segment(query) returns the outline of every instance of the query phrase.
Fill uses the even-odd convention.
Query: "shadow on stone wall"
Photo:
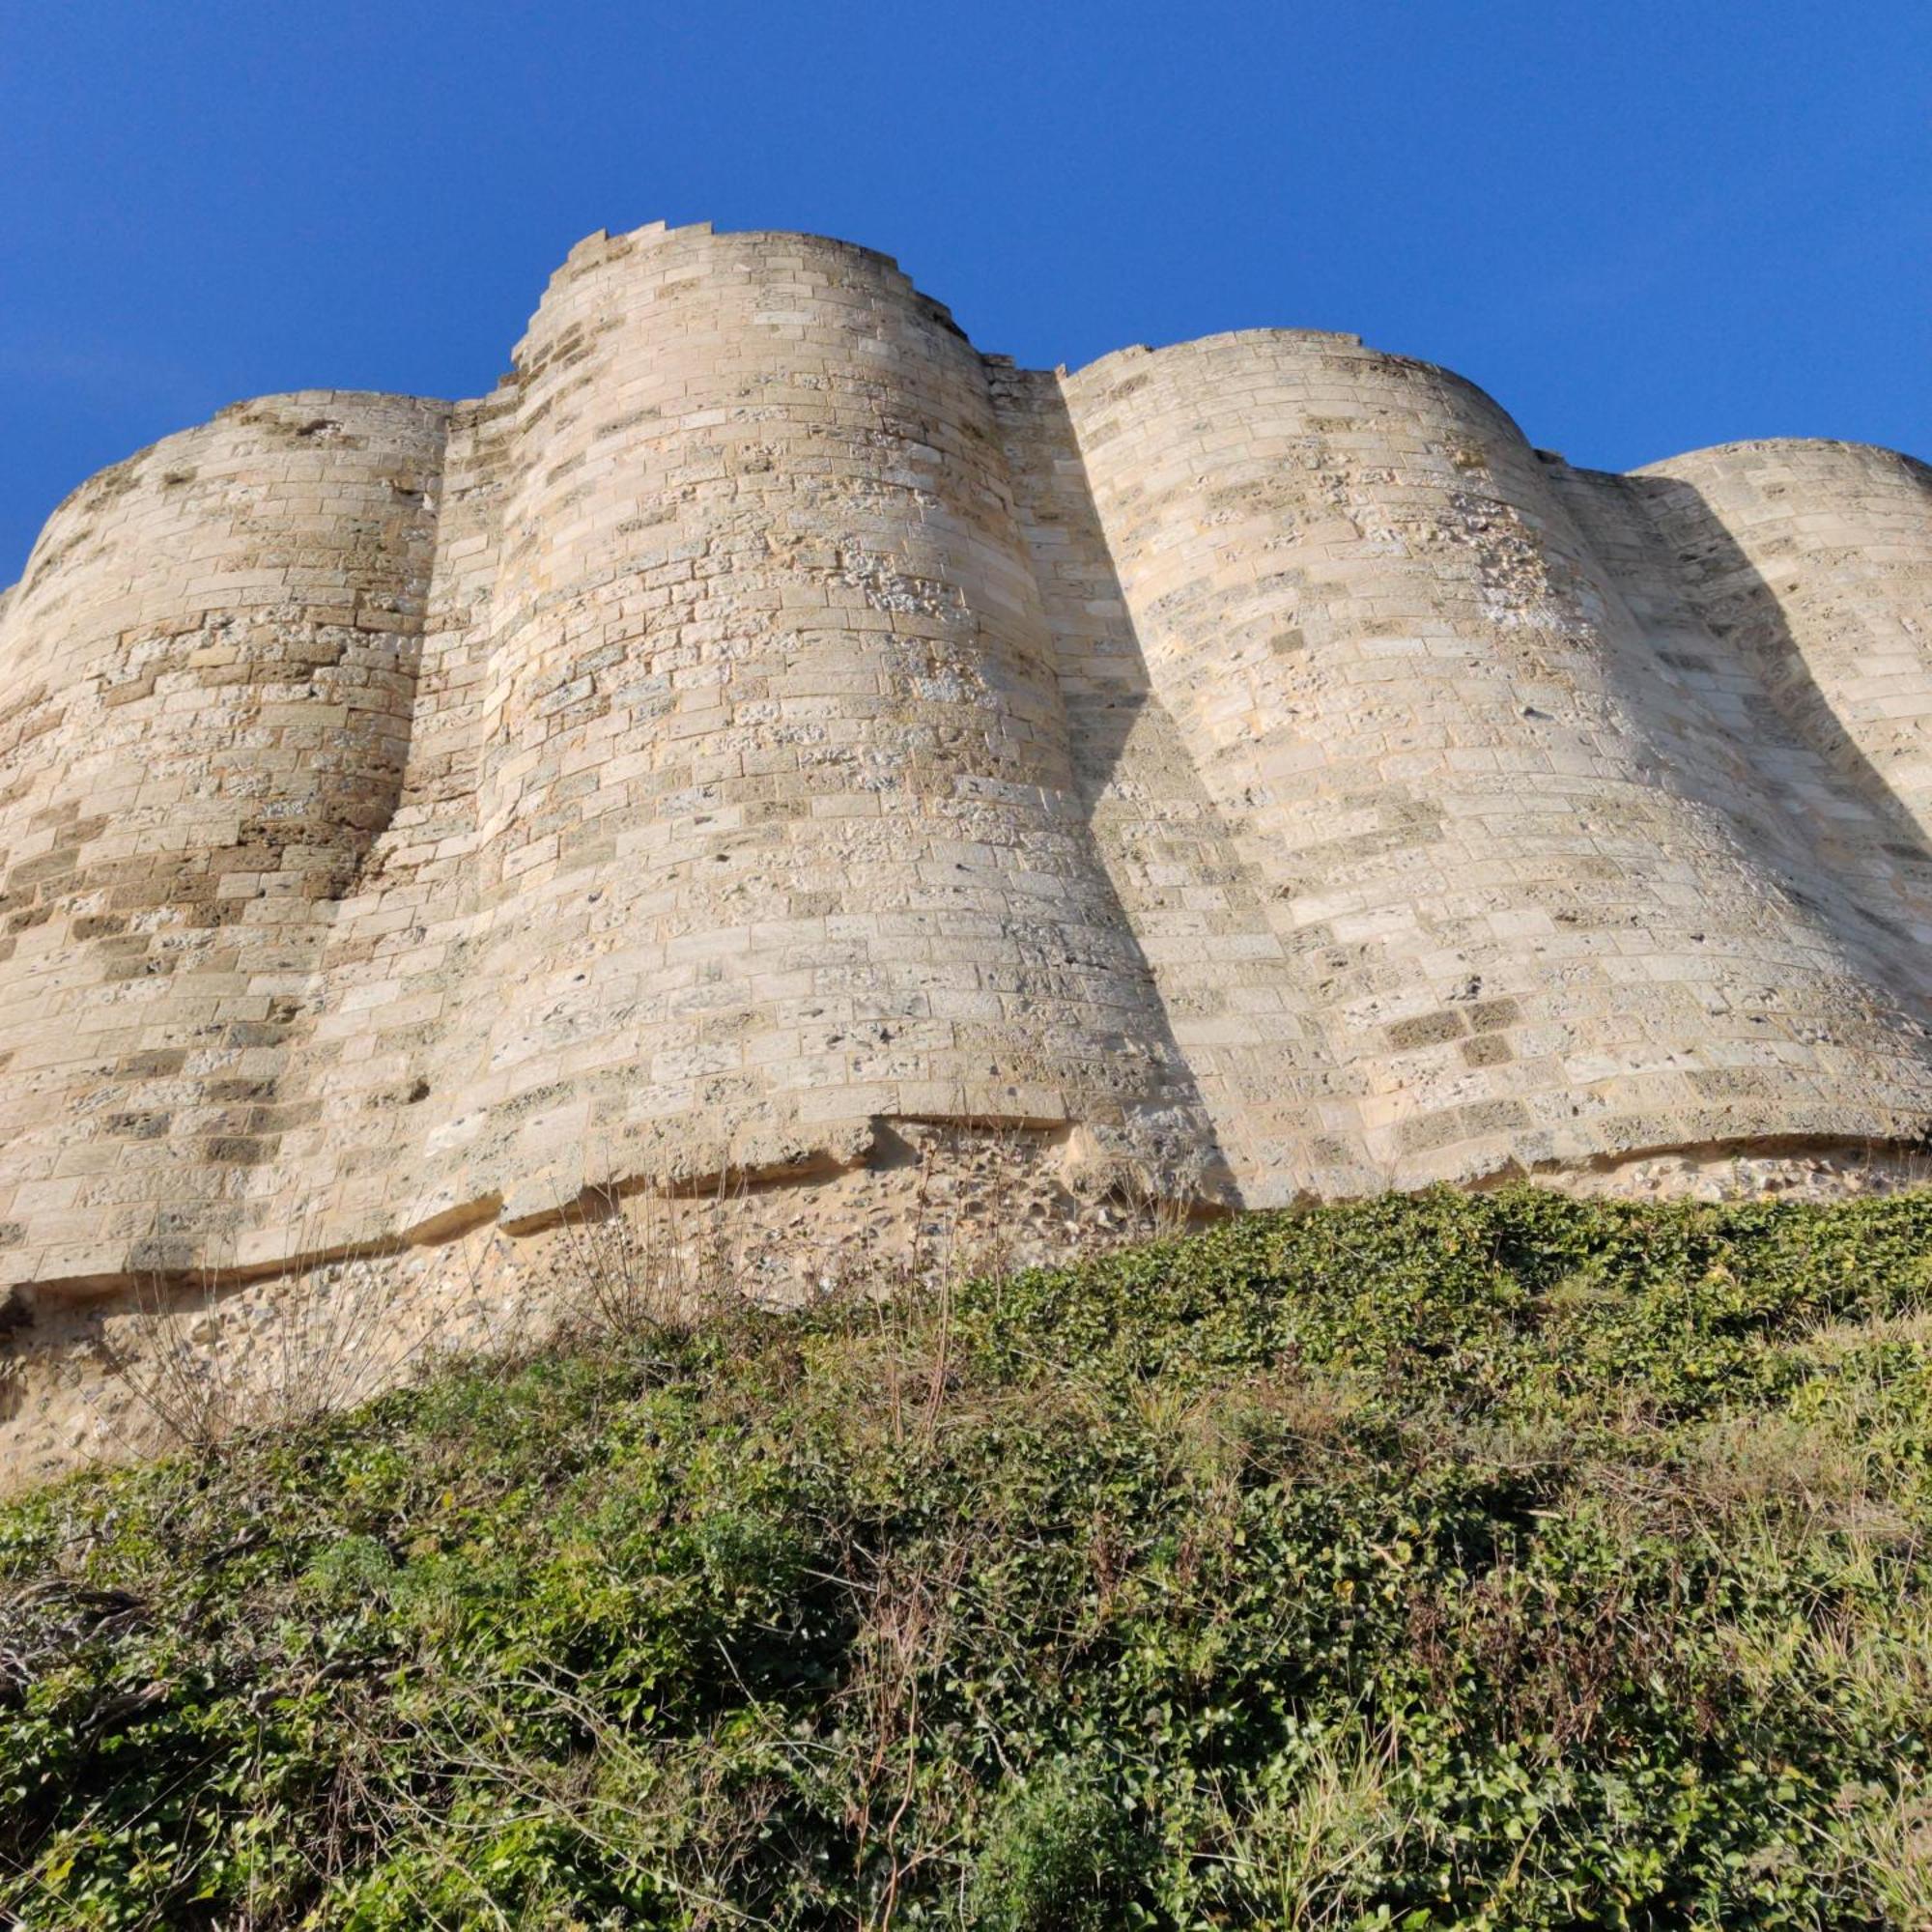
[[[1804,878],[1793,878],[1789,850],[1797,840],[1778,838],[1761,824],[1740,824],[1740,833],[1793,897],[1903,999],[1914,1020],[1932,1024],[1932,991],[1920,969],[1920,932],[1932,923],[1932,844],[1912,810],[1845,727],[1820,686],[1787,620],[1781,600],[1697,487],[1684,480],[1633,475],[1621,479],[1666,546],[1689,602],[1713,637],[1731,647],[1755,676],[1789,738],[1812,753],[1834,793],[1840,836],[1872,856],[1918,931],[1865,895],[1859,879],[1842,877],[1826,850]]]
[[[1236,1206],[1277,1205],[1288,1198],[1371,1189],[1386,1180],[1367,1163],[1359,1125],[1346,1136],[1323,1126],[1307,1095],[1332,1105],[1354,1093],[1323,1008],[1305,977],[1271,894],[1237,846],[1237,830],[1209,791],[1174,718],[1152,689],[1146,658],[1103,529],[1067,406],[1055,378],[1026,371],[1005,387],[993,370],[1017,484],[1041,550],[1036,559],[1059,663],[1074,793],[1139,952],[1211,935],[1227,952],[1193,972],[1170,956],[1148,961],[1150,994],[1162,1017],[1163,1039],[1176,1045],[1207,1114],[1223,1124],[1209,1156],[1226,1176]],[[1270,1018],[1241,1008],[1242,965],[1265,955],[1273,987],[1295,985],[1295,1002]],[[1250,1037],[1232,1043],[1228,1033],[1246,1024]],[[1055,622],[1056,592],[1065,623]]]

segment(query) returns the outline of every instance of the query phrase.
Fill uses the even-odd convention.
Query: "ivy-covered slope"
[[[800,1316],[719,1315],[679,1333],[626,1323],[521,1366],[459,1366],[356,1413],[144,1469],[75,1480],[0,1513],[0,1899],[25,1926],[1868,1927],[1932,1924],[1932,1195],[1822,1208],[1587,1205],[1527,1190],[1403,1199],[1236,1221],[1205,1235],[887,1307],[851,1299]]]

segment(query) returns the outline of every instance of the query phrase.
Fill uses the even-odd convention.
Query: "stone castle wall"
[[[0,621],[0,884],[6,911],[0,973],[0,1238],[12,1279],[93,1282],[231,1252],[272,1185],[281,1148],[303,1118],[287,1094],[329,934],[405,785],[447,410],[410,399],[312,392],[242,405],[92,479],[55,513]]]
[[[1795,839],[1775,850],[1758,829],[1779,807],[1754,780],[1747,732],[1724,771],[1702,754],[1716,724],[1673,679],[1617,581],[1618,557],[1594,552],[1539,456],[1489,399],[1452,376],[1334,337],[1273,331],[1109,356],[1064,383],[1091,486],[1150,678],[1254,874],[1344,1078],[1357,1136],[1378,1168],[1407,1183],[1679,1144],[1818,1134],[1890,1136],[1925,1104],[1920,987],[1881,989],[1819,904],[1816,857]]]
[[[1531,449],[1495,404],[1452,375],[1328,334],[1255,330],[1040,374],[984,355],[883,256],[817,238],[654,227],[573,250],[492,396],[455,405],[319,390],[242,405],[95,478],[59,509],[0,611],[0,1278],[37,1297],[541,1230],[584,1194],[700,1188],[726,1175],[810,1190],[939,1127],[1032,1136],[1061,1186],[1240,1205],[1720,1150],[1916,1145],[1932,1120],[1932,475],[1900,456],[1835,443],[1744,443],[1609,477]]]

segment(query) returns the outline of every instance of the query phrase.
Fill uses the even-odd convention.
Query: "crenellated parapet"
[[[492,395],[458,405],[316,390],[240,406],[98,476],[58,509],[0,615],[0,1282],[92,1289],[540,1227],[583,1193],[795,1182],[891,1157],[895,1122],[1027,1135],[1053,1149],[1065,1183],[1232,1205],[1609,1163],[1679,1149],[1914,1143],[1931,1125],[1932,492],[1922,466],[1848,444],[1752,442],[1607,477],[1531,449],[1495,403],[1447,372],[1309,330],[1244,331],[1046,374],[986,356],[887,258],[833,240],[655,226],[573,249]]]

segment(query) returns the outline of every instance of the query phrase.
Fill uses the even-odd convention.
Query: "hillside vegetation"
[[[456,1364],[360,1411],[56,1488],[0,1511],[0,1899],[29,1927],[1922,1927],[1932,1923],[1932,1195],[1819,1208],[1589,1205],[1524,1188],[1255,1216],[1065,1269],[979,1281],[885,1307],[851,1296],[803,1314],[717,1313],[684,1326],[612,1314],[573,1345],[520,1363]]]

